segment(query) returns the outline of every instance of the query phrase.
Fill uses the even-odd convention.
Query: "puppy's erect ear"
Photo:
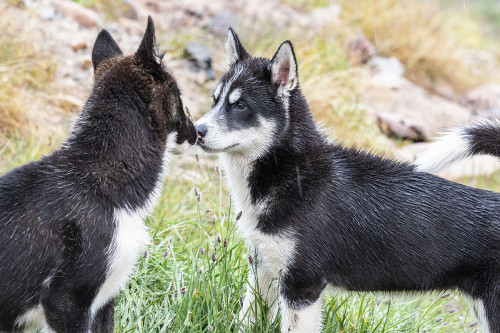
[[[148,22],[146,30],[140,45],[136,53],[136,54],[143,62],[148,63],[152,62],[157,64],[161,64],[161,59],[158,53],[157,46],[155,40],[155,31],[153,21],[151,16],[148,16]]]
[[[119,47],[115,41],[112,37],[107,31],[103,29],[98,35],[93,47],[92,54],[92,60],[95,71],[100,63],[104,60],[110,58],[114,56],[122,55],[123,54]]]
[[[273,87],[279,95],[285,94],[295,89],[298,83],[298,76],[296,60],[292,45],[290,41],[285,41],[280,46],[278,50],[271,60],[271,82]]]
[[[227,35],[225,45],[227,56],[227,60],[228,68],[240,61],[250,56],[244,48],[241,43],[236,33],[232,27],[229,27]]]

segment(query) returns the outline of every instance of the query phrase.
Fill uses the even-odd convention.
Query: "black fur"
[[[194,126],[185,115],[175,80],[156,59],[153,21],[149,18],[147,29],[139,50],[134,55],[125,57],[109,34],[103,30],[98,36],[92,55],[96,70],[94,87],[71,136],[60,149],[36,162],[32,162],[9,172],[0,178],[0,282],[2,289],[0,300],[0,331],[16,331],[24,329],[15,322],[19,316],[38,305],[43,307],[48,326],[56,332],[113,332],[114,299],[110,299],[92,318],[89,309],[108,274],[109,255],[116,226],[114,215],[116,208],[133,210],[145,205],[160,179],[167,136],[170,132],[178,131],[177,142],[195,144],[196,136]]]
[[[486,154],[498,157],[500,157],[500,126],[496,125],[492,123],[484,123],[480,124],[466,128],[464,134],[471,145],[470,149],[470,153],[474,155],[479,154]]]
[[[92,51],[92,60],[95,71],[103,60],[114,57],[114,56],[118,56],[123,54],[119,47],[110,34],[106,30],[102,30],[98,35],[96,42]]]
[[[253,205],[267,204],[259,211],[257,229],[264,235],[274,235],[292,239],[295,245],[291,258],[279,281],[281,294],[286,303],[281,305],[297,310],[304,309],[317,301],[327,285],[351,291],[414,292],[457,289],[475,299],[484,302],[490,332],[500,333],[500,194],[461,185],[415,169],[413,165],[386,159],[361,151],[330,142],[315,124],[306,100],[298,86],[289,92],[288,107],[280,101],[271,82],[270,71],[272,61],[261,58],[246,57],[233,65],[220,81],[229,83],[237,70],[246,69],[231,85],[244,91],[241,97],[248,107],[246,114],[238,114],[227,102],[217,119],[228,132],[260,127],[259,117],[275,124],[273,135],[258,157],[247,162],[251,171],[246,181]],[[210,151],[204,139],[211,130],[205,122],[199,145]],[[492,153],[489,146],[477,140],[476,150]],[[480,132],[470,133],[487,141],[491,134]],[[246,154],[240,151],[218,149],[228,155]],[[257,253],[260,257],[274,255],[270,253]],[[275,279],[280,275],[270,271]],[[493,136],[498,138],[498,127]],[[498,155],[496,144],[494,155]]]

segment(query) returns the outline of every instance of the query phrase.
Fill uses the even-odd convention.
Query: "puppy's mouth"
[[[198,140],[197,145],[199,146],[206,152],[212,153],[227,152],[232,150],[238,146],[240,145],[237,143],[224,148],[213,148],[203,143],[202,140]]]

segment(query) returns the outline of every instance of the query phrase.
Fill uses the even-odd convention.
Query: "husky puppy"
[[[113,332],[114,299],[125,284],[134,267],[136,260],[150,240],[144,221],[155,205],[170,156],[177,147],[196,143],[196,133],[193,123],[186,117],[175,78],[165,69],[157,52],[153,22],[149,17],[146,32],[136,53],[130,56],[123,56],[121,50],[108,32],[102,29],[91,53],[96,76],[94,86],[71,135],[61,148],[51,155],[13,170],[0,178],[0,317],[0,331],[31,331],[40,330],[54,332]]]
[[[283,42],[272,59],[252,57],[243,47],[234,31],[230,29],[227,36],[226,48],[229,67],[216,87],[212,109],[196,123],[199,144],[205,151],[220,153],[234,205],[243,212],[237,223],[239,230],[256,252],[256,272],[249,277],[250,282],[240,317],[250,325],[256,320],[253,302],[255,289],[267,301],[272,315],[276,313],[276,298],[281,309],[281,332],[316,332],[320,331],[322,299],[326,289],[365,292],[422,292],[438,290],[458,289],[472,298],[479,314],[485,321],[484,332],[500,333],[500,194],[458,184],[418,170],[414,165],[386,159],[361,151],[330,142],[314,122],[306,100],[300,90],[296,59],[290,41]]]

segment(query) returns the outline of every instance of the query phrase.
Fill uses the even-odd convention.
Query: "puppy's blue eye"
[[[242,110],[246,109],[246,105],[243,102],[239,101],[235,104],[235,105],[237,109],[241,111]]]

